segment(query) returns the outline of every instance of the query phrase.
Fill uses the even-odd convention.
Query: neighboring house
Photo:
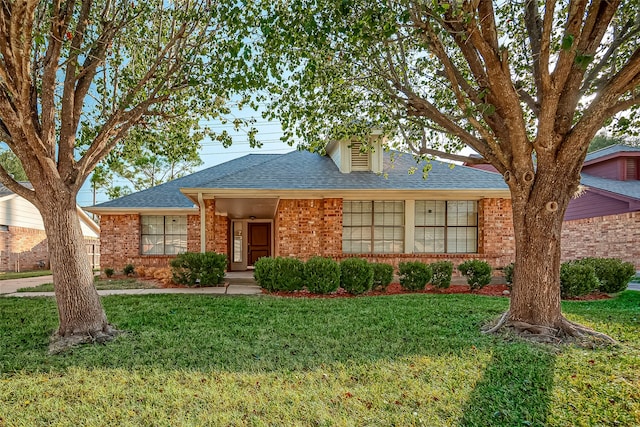
[[[22,271],[43,268],[49,268],[49,260],[47,240],[41,215],[36,207],[28,201],[14,193],[0,183],[0,271]],[[99,268],[99,226],[78,206],[78,212],[87,249],[93,266]],[[31,188],[29,183],[22,183],[22,185]]]
[[[607,257],[618,258],[633,263],[640,271],[640,203],[640,148],[617,144],[589,153],[586,157],[581,173],[581,184],[583,188],[580,195],[571,200],[565,214],[562,235],[562,261],[591,257]],[[498,172],[491,164],[472,165],[472,167],[496,173]]]
[[[510,193],[501,176],[467,167],[433,161],[427,180],[422,179],[422,165],[417,165],[411,155],[385,152],[379,140],[375,140],[376,150],[361,154],[359,143],[344,141],[331,143],[325,156],[304,151],[295,151],[285,154],[258,154],[248,155],[158,186],[91,207],[86,210],[100,215],[102,266],[120,270],[125,265],[165,266],[176,253],[210,251],[227,254],[231,271],[250,269],[258,258],[265,256],[282,256],[306,259],[314,255],[328,256],[338,260],[354,256],[397,265],[401,261],[420,260],[427,262],[450,260],[457,264],[468,259],[485,259],[497,268],[513,261],[514,253]],[[408,173],[417,166],[416,174]]]
[[[602,257],[616,257],[633,263],[640,270],[640,148],[618,145],[613,145],[588,154],[582,170],[581,183],[585,188],[582,194],[571,201],[567,210],[563,227],[563,259],[575,259],[589,256]]]

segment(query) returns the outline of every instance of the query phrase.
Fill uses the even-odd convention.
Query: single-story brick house
[[[0,184],[0,272],[34,270],[40,268],[49,268],[49,257],[47,239],[42,218],[37,208],[27,200]],[[77,207],[79,217],[87,251],[93,266],[99,269],[100,262],[99,227],[81,208]],[[29,182],[20,182],[25,187],[32,188]]]
[[[562,235],[563,259],[575,259],[589,256],[604,257],[615,257],[634,263],[638,270],[640,267],[640,148],[623,145],[612,145],[587,155],[581,174],[581,183],[585,189],[582,195],[572,200],[566,212]]]
[[[481,170],[434,161],[426,181],[412,156],[383,150],[380,140],[375,140],[375,151],[362,153],[358,143],[347,141],[334,142],[328,146],[326,155],[301,151],[284,154],[252,154],[212,167],[155,187],[87,208],[100,216],[102,266],[119,270],[129,262],[137,266],[166,266],[170,258],[181,252],[213,251],[228,254],[230,271],[249,270],[258,258],[264,256],[287,256],[305,259],[315,255],[328,256],[338,260],[355,256],[397,265],[400,261],[419,260],[427,262],[450,260],[456,264],[468,259],[485,259],[495,267],[503,266],[514,260],[514,245],[510,193],[501,176]]]

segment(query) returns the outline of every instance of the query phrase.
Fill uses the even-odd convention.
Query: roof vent
[[[351,171],[370,171],[370,152],[368,151],[361,152],[362,143],[358,142],[352,142],[350,146],[351,156]]]

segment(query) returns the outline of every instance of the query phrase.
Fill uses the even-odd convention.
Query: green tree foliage
[[[592,152],[614,145],[618,144],[625,145],[630,145],[629,141],[621,137],[611,137],[604,135],[599,134],[594,137],[591,141],[588,148],[588,152]]]
[[[207,132],[199,131],[197,120],[191,122],[182,120],[177,122],[162,122],[157,124],[158,129],[152,129],[148,126],[133,129],[124,140],[122,144],[109,154],[105,160],[97,166],[91,177],[91,182],[95,188],[105,190],[109,198],[116,198],[134,191],[140,191],[186,175],[202,164],[199,153],[201,142]],[[121,185],[121,180],[126,180],[130,185]]]
[[[28,178],[20,161],[14,153],[9,150],[0,152],[0,166],[15,180],[19,182],[28,181]]]

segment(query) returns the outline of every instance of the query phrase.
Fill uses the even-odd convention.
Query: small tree
[[[164,120],[192,122],[201,118],[215,117],[227,111],[224,100],[257,82],[255,71],[261,70],[247,45],[252,35],[251,28],[256,19],[251,5],[231,2],[214,4],[205,0],[187,2],[103,0],[71,0],[54,2],[18,0],[3,3],[0,17],[0,138],[22,163],[33,189],[21,185],[0,166],[0,183],[35,205],[41,213],[47,237],[60,324],[52,341],[51,351],[59,351],[75,343],[109,340],[118,332],[108,322],[93,283],[92,270],[86,252],[76,208],[76,195],[91,172],[135,127]]]

